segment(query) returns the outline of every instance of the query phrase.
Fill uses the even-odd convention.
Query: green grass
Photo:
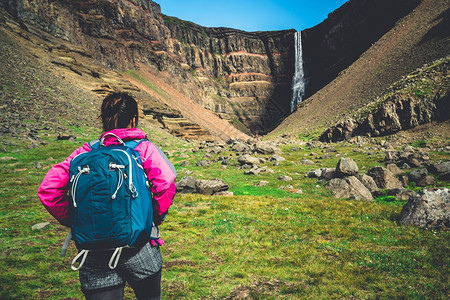
[[[193,146],[176,139],[169,139],[163,134],[154,131],[151,138],[166,151],[171,150],[170,160],[175,164],[181,179],[187,170],[193,172],[192,176],[205,179],[222,178],[228,183],[235,196],[177,195],[166,222],[160,228],[166,242],[162,248],[164,266],[162,283],[164,299],[225,299],[231,295],[238,299],[247,294],[249,299],[448,299],[449,232],[425,230],[414,227],[398,226],[396,220],[405,202],[385,196],[370,202],[336,199],[317,180],[304,177],[307,171],[323,167],[334,167],[341,156],[352,157],[364,172],[372,166],[382,164],[384,153],[375,151],[370,156],[361,152],[353,152],[353,146],[343,143],[333,145],[337,151],[327,158],[318,158],[326,154],[325,149],[296,145],[296,150],[290,145],[283,146],[283,157],[287,158],[276,167],[269,161],[262,165],[275,171],[254,176],[244,175],[244,170],[237,169],[237,156],[230,150],[214,155],[213,159],[223,156],[230,157],[230,163],[225,170],[218,161],[207,167],[196,167],[195,162],[203,158],[205,150],[191,151]],[[54,220],[41,205],[36,195],[37,188],[48,169],[57,162],[61,161],[83,142],[54,141],[49,139],[46,145],[27,149],[9,145],[1,156],[9,156],[17,159],[0,161],[1,182],[0,189],[0,299],[82,299],[77,272],[72,271],[68,265],[76,253],[75,246],[71,245],[65,258],[59,258],[59,252],[67,231]],[[40,231],[31,231],[31,225],[46,221],[52,222],[48,228]],[[431,159],[449,159],[448,153],[429,152]],[[312,159],[317,165],[306,166],[299,163],[304,158]],[[290,175],[294,181],[282,182],[276,178],[282,175]],[[254,185],[263,179],[269,182],[261,188]],[[178,167],[184,159],[191,163],[189,167]],[[126,299],[133,299],[131,290],[126,288]],[[294,193],[287,185],[292,185],[294,190],[302,189],[303,194]],[[35,168],[39,162],[44,168]],[[311,151],[318,155],[310,156]]]

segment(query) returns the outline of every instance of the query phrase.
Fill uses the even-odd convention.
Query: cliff
[[[441,122],[448,120],[450,115],[450,79],[448,75],[450,58],[448,57],[425,66],[406,76],[401,81],[397,82],[386,91],[383,96],[356,111],[352,117],[340,122],[323,132],[319,139],[325,142],[334,142],[349,139],[354,136],[381,136],[388,135],[434,121]]]
[[[230,120],[235,119],[242,123],[254,133],[264,132],[290,113],[289,108],[291,92],[291,84],[294,67],[293,37],[295,30],[267,32],[247,32],[226,28],[207,28],[172,17],[164,16],[165,22],[171,33],[171,40],[167,42],[169,51],[175,55],[185,68],[191,70],[207,94],[202,100],[202,105]]]
[[[326,129],[344,120],[353,115],[355,111],[383,96],[384,92],[393,84],[400,81],[402,77],[431,62],[444,58],[448,55],[448,46],[449,34],[448,29],[449,13],[449,1],[423,0],[419,5],[403,18],[395,23],[394,27],[387,32],[372,45],[345,69],[341,71],[332,81],[297,106],[297,110],[282,122],[269,136],[274,136],[282,134],[318,136]]]
[[[347,68],[387,32],[392,29],[397,22],[411,12],[422,1],[418,0],[352,0],[347,2],[340,8],[329,14],[328,18],[319,24],[302,32],[303,40],[303,50],[305,75],[307,83],[305,99],[319,90],[336,78],[340,72]]]
[[[124,79],[143,90],[153,99],[178,111],[161,114],[148,101],[144,110],[160,121],[176,114],[200,126],[195,132],[209,131],[213,136],[248,138],[228,125],[234,126],[247,133],[262,134],[272,129],[290,114],[291,87],[294,68],[294,30],[266,32],[247,32],[226,28],[208,28],[172,17],[162,15],[158,4],[150,0],[78,0],[74,1],[56,0],[1,0],[0,5],[12,15],[23,31],[48,33],[53,37],[71,45],[71,49],[77,48],[80,55],[97,63],[109,70],[119,72]],[[422,1],[418,0],[351,0],[334,12],[322,23],[303,32],[303,56],[307,82],[307,96],[313,94],[341,75],[396,24],[400,18],[408,15]],[[406,51],[401,50],[401,57],[405,62],[400,69],[386,67],[385,79],[378,81],[376,86],[363,90],[360,85],[356,94],[349,90],[344,98],[336,98],[346,103],[333,112],[342,113],[341,109],[357,106],[380,94],[387,87],[403,75],[424,63],[440,58],[445,46],[440,39],[439,50],[433,48],[434,37],[432,36],[422,44],[419,57],[407,57]],[[321,103],[313,114],[304,109],[305,117],[301,119],[303,123],[317,123],[310,117],[316,114],[323,115],[322,109],[332,106],[336,100],[330,99],[325,104]],[[373,59],[389,64],[396,61],[377,57]],[[76,69],[80,67],[64,61],[66,68]],[[299,109],[303,109],[308,104],[300,104]],[[423,22],[434,22],[428,19]],[[324,126],[321,122],[316,126]]]

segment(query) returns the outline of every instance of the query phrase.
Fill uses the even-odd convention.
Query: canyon
[[[16,23],[15,32],[23,31],[22,35],[33,35],[33,42],[55,57],[51,59],[53,66],[90,76],[97,84],[84,87],[102,97],[108,90],[128,89],[135,92],[143,107],[143,113],[156,120],[175,135],[190,138],[210,139],[247,138],[251,135],[265,134],[274,129],[288,117],[290,123],[297,124],[297,117],[290,116],[293,110],[301,110],[310,115],[324,114],[316,105],[314,114],[310,114],[304,107],[325,88],[334,81],[404,17],[430,1],[409,0],[349,1],[333,13],[322,23],[298,33],[294,29],[281,31],[249,32],[227,28],[209,28],[162,14],[159,4],[150,0],[93,1],[1,0],[1,8],[6,12],[2,24]],[[359,93],[357,98],[348,99],[337,93],[338,101],[345,101],[344,109],[357,103],[367,103],[404,75],[425,63],[445,56],[448,50],[444,48],[445,36],[424,43],[422,48],[428,49],[438,42],[439,47],[434,47],[419,59],[415,56],[408,60],[404,54],[401,70],[379,74],[386,77],[364,93]],[[304,91],[306,104],[292,105],[292,83],[296,62],[294,35],[301,37],[305,87]],[[120,84],[102,77],[104,73],[114,74]],[[443,4],[432,11],[437,14],[445,12]],[[56,53],[61,44],[66,52],[65,56]],[[2,25],[6,31],[11,31],[12,25]],[[331,105],[335,100],[327,98],[327,105]],[[316,122],[318,127],[323,126],[322,122]],[[429,18],[440,16],[428,14]],[[96,67],[85,67],[91,63]],[[342,112],[338,108],[336,117]]]

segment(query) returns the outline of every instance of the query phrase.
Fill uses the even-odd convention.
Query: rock
[[[219,179],[205,180],[196,179],[193,177],[190,176],[182,178],[176,185],[177,187],[177,192],[182,193],[197,193],[207,195],[213,195],[223,191],[227,191],[229,187],[223,180]]]
[[[186,167],[190,165],[190,162],[188,161],[182,161],[179,166],[184,167]]]
[[[178,182],[176,184],[177,188],[177,192],[182,193],[195,193],[196,191],[196,182],[197,180],[193,177],[189,176],[183,178]]]
[[[329,153],[328,153],[324,155],[319,157],[319,159],[327,159],[332,157],[333,156]]]
[[[256,186],[265,186],[270,182],[266,181],[259,181],[259,182],[254,185]]]
[[[379,188],[384,188],[388,189],[399,188],[403,187],[401,182],[394,176],[394,174],[385,168],[380,166],[376,166],[369,169],[367,175],[371,176],[372,177]]]
[[[401,166],[401,169],[411,169],[411,168],[407,163],[403,163]]]
[[[411,171],[408,177],[409,181],[412,182],[418,182],[424,178],[428,175],[428,173],[427,169],[424,168]]]
[[[249,170],[244,172],[244,174],[249,175],[256,175],[260,174],[263,170],[257,167],[254,167]]]
[[[269,162],[270,161],[280,162],[285,161],[285,158],[279,155],[275,154],[273,155],[269,158]]]
[[[349,158],[342,157],[339,161],[336,167],[336,171],[339,176],[352,176],[357,174],[359,170],[357,165],[354,161],[353,159]]]
[[[402,184],[403,187],[405,187],[409,185],[409,181],[408,176],[404,175],[400,175],[402,176],[399,176],[399,179]]]
[[[34,164],[36,169],[42,169],[43,167],[41,163],[39,162],[35,162]]]
[[[334,197],[339,198],[350,198],[358,200],[362,200],[369,201],[373,199],[371,192],[354,176],[350,176],[343,178],[336,178],[332,179],[327,183],[325,187],[331,191]]]
[[[379,191],[379,189],[376,183],[373,178],[365,174],[359,174],[356,176],[361,183],[372,193]]]
[[[335,168],[322,168],[321,170],[321,174],[319,178],[322,179],[327,180],[327,181],[332,179],[336,177],[337,177],[337,173]]]
[[[398,158],[398,153],[395,151],[388,151],[385,156],[385,159],[383,159],[387,162],[389,162],[396,161]]]
[[[317,170],[310,171],[307,173],[307,177],[310,178],[320,178],[322,174],[322,169],[315,169]]]
[[[31,230],[41,230],[46,229],[49,225],[50,227],[50,222],[44,222],[36,224],[31,227]]]
[[[422,178],[417,182],[417,186],[422,187],[431,186],[435,184],[435,180],[434,176],[430,175],[426,175],[426,176]]]
[[[235,142],[231,148],[233,151],[240,152],[247,152],[251,150],[251,147],[248,145],[244,143],[240,142]]]
[[[219,179],[213,179],[211,180],[197,180],[196,187],[196,192],[201,194],[208,195],[213,195],[220,192],[225,191],[227,191],[229,187],[223,180]]]
[[[411,225],[431,229],[446,229],[450,228],[450,190],[446,188],[444,189],[425,189],[421,192],[411,196],[407,204],[403,207],[398,220],[398,225]]]
[[[285,175],[278,177],[278,180],[283,181],[291,181],[293,180],[292,177]]]
[[[255,145],[254,150],[259,153],[264,154],[282,154],[282,150],[268,143],[259,141]]]
[[[196,165],[196,166],[205,167],[210,165],[212,163],[209,161],[205,160],[201,160],[197,162]]]
[[[411,196],[415,194],[415,192],[411,190],[403,188],[394,188],[396,189],[391,189],[387,191],[387,194],[394,197],[399,200],[408,200]]]
[[[307,165],[313,165],[316,164],[312,161],[307,159],[303,159],[301,162],[302,164]]]
[[[68,134],[63,134],[59,133],[57,137],[57,140],[67,140],[72,141],[76,139],[78,137]]]
[[[400,175],[404,173],[396,164],[389,164],[386,166],[386,170],[387,169],[391,172],[396,176]]]
[[[248,164],[249,165],[257,165],[261,163],[261,161],[259,158],[253,157],[247,154],[246,154],[238,157],[238,162],[242,165]]]
[[[432,164],[430,164],[428,168],[427,168],[429,172],[440,177],[438,178],[441,180],[450,180],[450,161],[445,161],[447,162],[440,162]]]
[[[213,195],[217,196],[233,196],[234,194],[233,192],[229,191],[220,191],[222,192],[218,192]]]
[[[209,150],[209,153],[218,154],[224,151],[225,150],[223,146],[217,146],[213,147],[213,148]]]

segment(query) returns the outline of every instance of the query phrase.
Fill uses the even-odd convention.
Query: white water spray
[[[301,36],[301,32],[296,32],[294,36],[295,50],[295,69],[294,76],[292,82],[292,87],[291,110],[291,114],[295,110],[296,106],[302,101],[305,91],[305,83],[303,66],[302,49]]]

